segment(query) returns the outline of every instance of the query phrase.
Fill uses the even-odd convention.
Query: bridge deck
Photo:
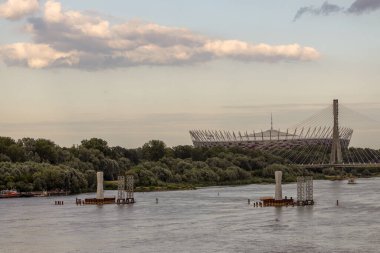
[[[338,168],[380,168],[380,163],[354,163],[346,164],[342,163],[344,164],[312,164],[294,165],[301,168],[327,168],[331,167]]]

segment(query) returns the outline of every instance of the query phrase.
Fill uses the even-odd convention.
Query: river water
[[[52,253],[71,252],[89,253],[100,252],[320,252],[380,252],[380,177],[370,179],[359,179],[357,185],[348,185],[346,181],[314,181],[314,198],[317,205],[306,207],[276,207],[256,208],[247,204],[247,199],[257,199],[261,196],[274,196],[274,185],[251,185],[232,187],[212,187],[186,191],[135,193],[136,203],[132,205],[75,206],[75,198],[93,197],[94,193],[75,196],[39,198],[0,199],[0,252]],[[283,195],[296,197],[296,184],[283,185]],[[56,200],[65,201],[63,206],[53,205]],[[106,191],[106,196],[116,195],[116,191]],[[335,206],[338,199],[340,206]]]

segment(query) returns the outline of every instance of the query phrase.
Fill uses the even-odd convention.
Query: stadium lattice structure
[[[350,141],[353,134],[353,129],[345,125],[353,118],[366,117],[342,105],[338,107],[338,101],[334,99],[334,103],[313,115],[309,118],[290,128],[283,131],[273,129],[273,123],[269,130],[257,132],[241,132],[214,130],[191,130],[190,134],[194,147],[214,147],[218,146],[227,147],[239,147],[260,150],[274,154],[288,159],[291,164],[315,166],[328,166],[335,165],[336,167],[360,164],[373,165],[377,166],[380,162],[380,151],[371,149],[353,148],[349,147]],[[343,126],[338,124],[343,122]]]

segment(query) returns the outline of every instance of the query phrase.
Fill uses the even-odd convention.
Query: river
[[[112,252],[288,252],[380,252],[380,178],[357,179],[358,184],[350,185],[345,181],[314,181],[314,193],[315,205],[306,207],[275,207],[257,208],[247,204],[247,199],[257,199],[261,196],[274,196],[274,185],[250,185],[231,187],[211,187],[185,191],[135,193],[136,203],[132,205],[75,206],[75,198],[93,197],[95,194],[83,194],[75,196],[7,199],[0,199],[0,253],[24,252],[29,253],[57,253],[66,252],[79,253]],[[283,195],[296,197],[296,184],[287,184],[283,186]],[[106,191],[105,196],[115,196],[117,191]],[[53,205],[56,200],[64,201],[64,206]],[[335,204],[339,199],[339,207]]]

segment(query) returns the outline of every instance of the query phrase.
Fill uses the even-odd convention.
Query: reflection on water
[[[257,208],[247,205],[247,199],[257,199],[261,196],[274,195],[274,185],[253,185],[234,187],[213,187],[190,191],[136,193],[137,204],[122,206],[113,205],[97,206],[75,206],[75,198],[85,198],[94,194],[74,196],[43,198],[5,199],[0,200],[0,252],[58,253],[63,252],[228,252],[379,252],[380,226],[378,219],[380,208],[379,196],[380,190],[380,179],[359,179],[357,185],[349,185],[344,181],[314,181],[314,190],[315,206],[299,207],[277,207]],[[283,186],[284,195],[296,197],[296,184],[288,184]],[[64,206],[54,206],[54,200],[64,201]],[[105,195],[116,195],[116,191],[108,191]],[[156,205],[156,197],[160,201]],[[339,206],[335,205],[339,198]]]

